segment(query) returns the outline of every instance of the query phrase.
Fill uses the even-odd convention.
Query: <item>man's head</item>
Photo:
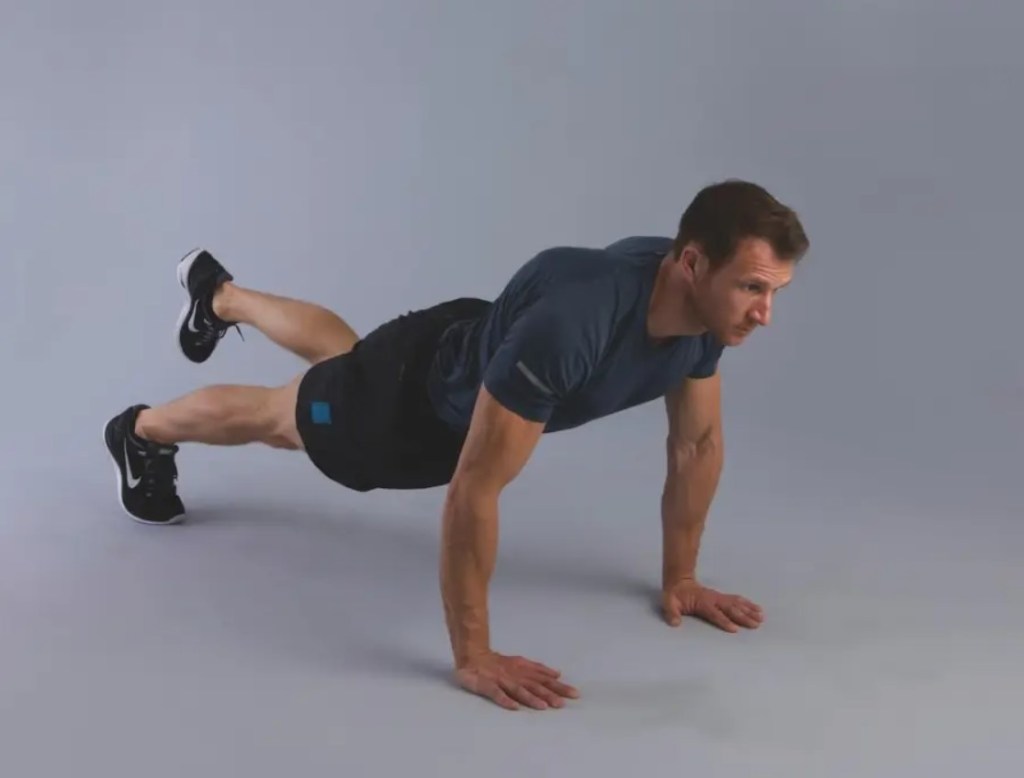
[[[755,328],[769,324],[776,292],[790,281],[796,265],[809,249],[809,241],[796,213],[756,184],[737,180],[728,180],[702,189],[683,213],[672,254],[666,261],[665,278],[666,293],[664,305],[676,308],[678,329],[685,332],[711,331],[724,345],[739,345]],[[667,323],[673,319],[671,311],[662,311],[661,318]]]

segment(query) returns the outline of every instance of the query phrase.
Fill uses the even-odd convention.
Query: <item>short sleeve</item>
[[[713,376],[717,371],[719,362],[725,347],[709,333],[702,339],[702,353],[701,357],[690,372],[688,377],[695,378],[707,378]]]
[[[489,392],[506,408],[531,421],[548,422],[556,408],[570,394],[584,383],[591,373],[600,349],[600,330],[591,319],[577,309],[557,306],[553,304],[541,304],[523,314],[510,328],[504,340],[490,360],[484,373],[483,382]]]

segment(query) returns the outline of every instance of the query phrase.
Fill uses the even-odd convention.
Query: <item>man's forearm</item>
[[[480,495],[452,489],[445,503],[443,521],[440,578],[445,615],[456,665],[461,666],[472,656],[490,651],[488,605],[488,585],[495,566],[498,536],[498,501],[496,496]]]
[[[662,582],[664,587],[688,577],[695,577],[697,560],[706,517],[716,490],[721,472],[723,460],[721,445],[716,441],[707,441],[702,445],[689,450],[676,448],[669,444],[669,461],[662,500],[663,560]]]

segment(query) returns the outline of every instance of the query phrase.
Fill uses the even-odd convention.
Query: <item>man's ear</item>
[[[688,281],[692,282],[696,281],[708,272],[709,268],[707,259],[699,247],[689,242],[680,252],[677,258],[677,262],[682,266],[685,275]]]

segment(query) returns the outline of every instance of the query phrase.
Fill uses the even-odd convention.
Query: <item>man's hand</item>
[[[492,651],[467,661],[456,670],[456,678],[464,689],[489,699],[508,710],[518,710],[521,703],[539,710],[564,707],[564,698],[576,698],[580,695],[576,689],[558,680],[561,672],[520,656],[506,656]]]
[[[685,579],[663,589],[662,604],[663,615],[667,623],[672,626],[679,626],[683,616],[693,616],[704,620],[730,633],[736,633],[740,627],[757,629],[763,621],[763,613],[760,606],[740,596],[733,594],[724,594],[701,585],[694,579]]]

